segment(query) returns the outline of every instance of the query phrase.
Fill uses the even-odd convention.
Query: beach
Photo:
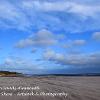
[[[91,77],[85,76],[36,76],[32,77],[0,77],[0,100],[99,100],[100,96],[100,77],[95,77],[89,76]]]

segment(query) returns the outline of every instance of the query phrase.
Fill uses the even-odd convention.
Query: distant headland
[[[16,72],[4,71],[0,71],[0,77],[16,77],[23,76],[23,74],[21,73]]]

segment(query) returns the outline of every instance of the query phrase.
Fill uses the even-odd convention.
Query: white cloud
[[[94,39],[98,41],[100,41],[100,32],[97,32],[93,33],[93,37],[92,35],[93,39]]]
[[[53,61],[58,60],[64,60],[64,55],[59,53],[56,53],[52,50],[46,50],[43,55],[44,59]]]
[[[81,3],[73,1],[74,2],[70,1],[59,1],[51,2],[45,1],[43,2],[39,1],[35,1],[27,2],[29,1],[25,1],[23,2],[23,6],[24,6],[28,8],[34,8],[35,6],[35,9],[46,12],[53,11],[59,11],[64,12],[73,13],[84,16],[89,16],[93,17],[94,16],[98,13],[100,13],[100,6],[98,5],[92,5],[84,3]]]
[[[86,40],[80,39],[76,39],[78,40],[69,40],[65,42],[67,43],[62,44],[62,47],[65,48],[75,48],[77,46],[82,46],[86,44]]]
[[[29,46],[36,46],[37,48],[37,46],[41,47],[50,46],[54,45],[58,43],[58,38],[57,40],[56,35],[53,35],[55,34],[47,30],[44,29],[40,31],[36,33],[35,33],[31,36],[28,37],[28,38],[21,40],[15,45],[17,48],[21,48]]]
[[[6,58],[4,63],[7,65],[9,65],[13,64],[13,63],[12,59],[8,58]]]
[[[43,65],[42,67],[41,63],[40,65],[38,61],[37,62],[32,59],[19,57],[13,56],[7,56],[9,57],[5,58],[2,64],[0,64],[0,68],[3,70],[12,71],[24,73],[25,73],[29,74],[27,73],[32,74],[44,74],[45,73],[45,69]]]
[[[80,2],[68,0],[69,1],[64,0],[50,1],[46,0],[40,1],[42,0],[28,0],[30,1],[25,0],[21,0],[18,2],[15,0],[12,4],[12,1],[6,0],[1,0],[0,3],[0,28],[5,29],[16,29],[18,30],[32,32],[34,29],[39,30],[43,29],[44,28],[51,29],[54,31],[63,31],[61,30],[68,32],[78,32],[90,30],[95,30],[99,29],[99,25],[98,24],[100,23],[99,19],[100,13],[100,8],[99,4],[93,4],[84,2],[84,1],[80,3]],[[88,26],[87,22],[90,22]],[[84,27],[84,30],[83,29]]]
[[[90,67],[95,66],[93,67],[97,66],[100,66],[100,53],[96,53],[86,54],[65,54],[67,55],[60,53],[55,52],[53,51],[49,50],[43,53],[45,54],[43,55],[44,59],[46,59],[50,61],[52,61],[59,64],[64,65],[70,65],[74,67],[77,67],[75,66],[80,67]]]
[[[4,24],[0,24],[1,27],[9,28],[22,30],[26,30],[30,28],[31,24],[31,23],[27,17],[23,12],[22,9],[21,9],[17,7],[15,7],[17,6],[9,2],[4,0],[5,1],[0,1],[0,21]]]
[[[25,0],[21,0],[18,2],[15,0],[12,4],[12,1],[6,0],[1,0],[0,3],[0,28],[15,29],[26,31],[26,30],[30,32],[31,31],[35,28],[41,30],[39,29],[46,28],[50,28],[50,29],[58,31],[59,30],[73,31],[76,32],[77,30],[79,31],[83,29],[84,23],[86,26],[84,29],[84,30],[88,28],[85,28],[90,26],[85,24],[86,18],[87,20],[89,16],[95,19],[92,20],[89,30],[90,29],[94,29],[94,27],[97,28],[99,21],[100,12],[100,8],[99,4],[95,3],[98,5],[94,5],[89,2],[88,4],[83,2],[84,3],[77,2],[77,0],[75,1],[68,1],[64,0],[62,1],[58,0],[56,1],[52,1],[42,0],[44,1],[38,0],[28,0],[30,1]],[[62,18],[59,18],[61,12],[64,13],[65,19],[64,21]],[[74,15],[76,16],[71,18],[67,18],[67,14],[69,14],[69,12],[72,16]],[[54,12],[58,13],[57,16],[53,14],[55,13]],[[82,23],[82,26],[80,26],[80,23]],[[76,24],[76,20],[77,22],[79,24]],[[78,18],[75,17],[77,16]],[[97,22],[98,20],[98,23],[95,22]],[[62,15],[63,17],[63,14]],[[68,20],[70,21],[67,21]]]
[[[38,68],[33,62],[28,59],[24,59],[19,57],[7,57],[4,61],[4,63],[2,65],[6,68],[17,69],[15,68],[20,69],[24,69],[22,68],[27,69],[37,69]]]
[[[86,42],[86,40],[75,40],[71,43],[74,45],[81,46],[85,44]]]
[[[27,39],[20,40],[17,44],[16,42],[15,47],[17,48],[23,48],[28,46],[32,46],[34,43],[34,41],[29,38]]]

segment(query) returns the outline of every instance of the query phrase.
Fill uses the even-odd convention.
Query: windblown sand
[[[25,91],[19,90],[4,90],[0,89],[0,94],[1,92],[0,99],[1,100],[100,100],[100,77],[74,77],[58,76],[47,76],[49,77],[43,76],[36,76],[34,77],[0,77],[0,87],[13,87],[11,86],[18,87],[32,87],[39,86],[40,89],[36,90],[32,90],[34,91],[33,92],[42,93],[40,92],[51,93],[64,93],[68,94],[66,98],[63,94],[63,96],[57,96],[57,95],[53,97],[54,96],[39,96],[41,95],[35,96],[21,96],[15,95],[19,92],[32,92],[32,91],[24,90]],[[2,95],[3,92],[8,93],[13,93],[13,95],[11,96],[5,95],[7,96]]]

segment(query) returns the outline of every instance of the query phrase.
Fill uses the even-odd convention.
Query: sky
[[[0,0],[0,70],[16,71],[19,72],[27,74],[57,74],[80,73],[100,73],[100,0]]]

